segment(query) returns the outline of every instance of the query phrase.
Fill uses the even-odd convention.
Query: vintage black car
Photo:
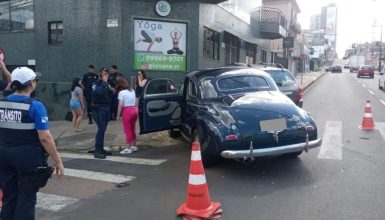
[[[316,125],[310,114],[297,106],[286,96],[279,91],[274,81],[267,73],[253,68],[241,67],[225,67],[191,72],[187,75],[180,93],[176,88],[172,81],[168,79],[156,79],[149,81],[144,90],[144,94],[139,103],[139,109],[140,133],[147,133],[169,129],[171,137],[181,134],[188,140],[198,139],[201,144],[202,159],[205,166],[215,164],[218,158],[244,159],[248,158],[253,160],[255,157],[285,154],[292,157],[296,157],[304,151],[321,145],[322,140],[318,138]]]

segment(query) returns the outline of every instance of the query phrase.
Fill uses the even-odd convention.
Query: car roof
[[[187,77],[191,78],[195,78],[197,79],[207,77],[209,76],[214,77],[226,76],[237,75],[239,74],[240,70],[248,70],[243,73],[248,74],[255,74],[263,76],[269,76],[264,71],[254,68],[249,67],[233,66],[225,66],[227,67],[210,68],[197,71],[194,71],[187,74]]]

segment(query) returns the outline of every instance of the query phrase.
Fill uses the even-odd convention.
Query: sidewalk
[[[71,122],[65,121],[50,121],[50,130],[56,142],[59,151],[64,151],[85,152],[93,147],[97,128],[95,123],[91,125],[88,125],[88,120],[83,120],[81,127],[84,131],[80,132],[75,132],[71,130]],[[174,139],[170,138],[167,131],[164,131],[142,135],[138,135],[137,143],[140,148],[160,147],[172,145],[180,143],[184,140],[180,139]],[[105,137],[105,146],[109,146],[113,148],[114,151],[118,151],[121,146],[125,145],[125,137],[121,121],[110,121],[108,125]],[[311,73],[297,74],[296,79],[305,92],[317,79],[321,78],[325,74],[322,72],[309,72]],[[140,134],[138,130],[136,134]]]

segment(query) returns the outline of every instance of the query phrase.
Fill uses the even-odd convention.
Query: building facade
[[[144,69],[150,78],[168,77],[174,80],[180,86],[186,73],[193,70],[228,65],[237,62],[254,64],[272,61],[270,39],[261,36],[260,20],[256,22],[246,15],[261,3],[245,1],[232,1],[232,6],[238,10],[232,11],[226,1],[216,0],[193,0],[189,1],[175,0],[164,1],[152,0],[35,0],[0,1],[0,48],[4,53],[7,66],[11,69],[17,66],[27,65],[43,74],[39,84],[38,96],[45,103],[52,119],[63,119],[68,107],[70,82],[74,77],[78,77],[85,73],[88,65],[93,63],[97,68],[108,67],[112,64],[118,65],[120,72],[133,79],[138,69]]]

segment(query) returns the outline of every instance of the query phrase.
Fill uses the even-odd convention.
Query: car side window
[[[171,80],[165,79],[155,79],[148,82],[148,83],[145,89],[144,95],[145,97],[148,96],[163,95],[168,94],[178,94],[178,91],[175,85]]]
[[[197,96],[197,89],[195,84],[191,81],[189,83],[189,90],[188,95],[189,97],[193,97],[196,98]]]

